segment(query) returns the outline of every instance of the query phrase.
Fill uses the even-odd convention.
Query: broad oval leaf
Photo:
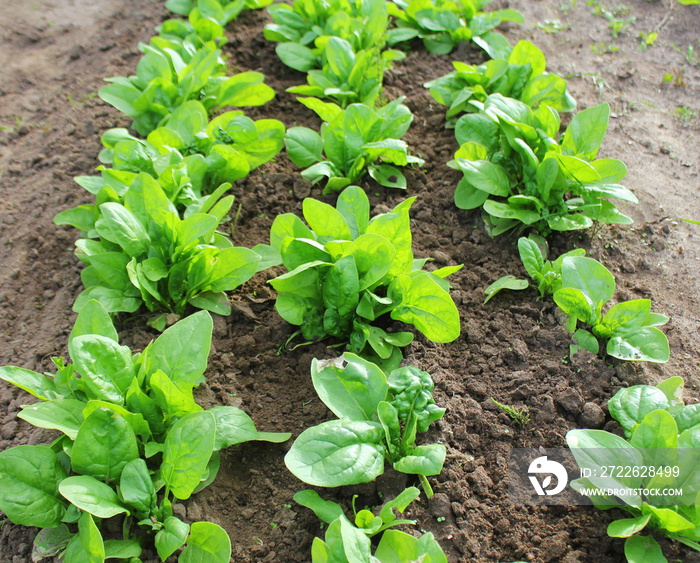
[[[59,483],[66,478],[67,474],[53,450],[47,446],[39,445],[22,445],[0,452],[0,508],[13,523],[21,525],[51,528],[59,525],[65,513],[65,502],[59,493]]]
[[[113,202],[107,202],[99,206],[102,216],[96,223],[96,228],[101,237],[120,246],[130,257],[139,257],[146,254],[151,245],[150,237],[143,226],[134,214],[119,203]]]
[[[39,373],[26,369],[14,366],[4,366],[0,368],[0,378],[16,386],[30,394],[44,401],[56,397],[56,388],[53,380]]]
[[[594,305],[588,297],[584,293],[577,289],[573,288],[562,288],[553,293],[553,299],[563,312],[591,325],[596,325],[596,310]]]
[[[464,176],[460,181],[455,191],[454,198],[455,204],[458,208],[467,210],[474,209],[481,207],[488,198],[489,194],[475,187]]]
[[[410,561],[429,561],[433,563],[447,563],[447,558],[432,533],[424,533],[420,539],[398,530],[389,529],[384,532],[375,552],[375,557],[383,563],[402,563]]]
[[[71,555],[68,555],[69,549],[67,549],[64,559],[66,561],[79,561],[87,563],[103,563],[106,555],[104,542],[100,532],[92,517],[88,512],[84,512],[80,517],[78,524],[78,534],[76,537],[79,541],[79,549]]]
[[[346,352],[338,361],[320,362],[316,359],[312,360],[311,375],[314,387],[320,398],[337,417],[358,421],[371,421],[380,402],[386,400],[388,391],[388,386],[384,372],[376,365],[354,354]]]
[[[326,308],[335,310],[340,317],[349,317],[355,310],[359,301],[359,277],[354,257],[350,256],[345,256],[336,262],[328,271],[323,287],[323,300]]]
[[[511,183],[509,178],[504,168],[498,164],[485,160],[470,161],[459,157],[456,161],[459,168],[463,173],[466,180],[474,187],[489,194],[497,196],[507,197],[512,194]]]
[[[244,247],[233,247],[220,250],[216,258],[216,262],[210,274],[211,278],[210,284],[202,288],[215,293],[226,291],[232,291],[250,279],[257,271],[260,258],[256,253],[249,249]]]
[[[653,456],[653,451],[645,451],[658,449],[675,450],[678,446],[678,428],[673,416],[664,410],[658,409],[646,415],[640,424],[636,426],[630,438],[630,444],[640,449],[645,457],[649,454]],[[668,451],[665,454],[668,459]]]
[[[628,436],[637,424],[641,423],[645,416],[651,412],[658,409],[665,410],[669,408],[668,400],[665,394],[660,390],[652,386],[644,385],[636,385],[619,391],[608,401],[608,409],[612,417],[620,423]]]
[[[79,429],[84,420],[83,416],[84,402],[74,399],[55,399],[55,400],[44,402],[39,402],[29,405],[24,406],[18,417],[38,427],[43,428],[59,430],[73,440],[76,438]]]
[[[184,545],[186,541],[191,527],[174,516],[168,516],[163,523],[163,528],[159,530],[155,537],[155,544],[159,557],[164,561],[174,553],[178,549]]]
[[[411,223],[409,212],[416,198],[411,197],[398,204],[392,211],[375,216],[369,223],[366,233],[380,235],[390,242],[396,251],[389,273],[392,276],[410,272],[413,268],[413,261]]]
[[[73,476],[65,479],[59,484],[59,492],[76,507],[99,518],[109,518],[121,513],[130,513],[120,502],[116,493],[110,486],[90,476]]]
[[[645,536],[633,535],[625,540],[624,551],[628,563],[667,563],[667,559],[664,556],[658,543],[650,536]]]
[[[336,209],[329,205],[312,198],[305,198],[303,202],[303,211],[304,217],[315,234],[322,237],[331,237],[337,240],[352,240],[352,236],[349,227],[342,214]]]
[[[53,528],[44,528],[39,531],[35,537],[32,548],[32,561],[37,561],[58,555],[63,551],[74,534],[71,532],[66,524],[63,523],[58,526]]]
[[[588,479],[593,486],[605,489],[612,488],[626,488],[635,489],[641,486],[642,478],[634,475],[626,476],[611,475],[602,478],[600,468],[606,466],[639,466],[643,464],[642,454],[622,437],[613,434],[602,430],[572,430],[567,433],[566,438],[567,443],[578,464],[581,469],[587,468],[591,470],[592,477]],[[630,490],[630,494],[625,496],[624,500],[628,505],[640,507],[642,502],[640,495]]]
[[[319,58],[314,54],[312,50],[305,46],[294,42],[281,42],[276,46],[275,51],[282,62],[289,67],[302,72],[307,72],[317,67],[319,63]]]
[[[434,342],[450,342],[456,339],[460,333],[460,324],[459,313],[454,302],[448,293],[426,273],[420,273],[412,278],[410,286],[403,296],[403,301],[390,313],[393,319],[412,324],[428,338]]]
[[[610,112],[610,106],[606,103],[578,112],[574,117],[567,128],[561,143],[562,153],[566,155],[574,155],[590,160],[594,159],[601,145],[607,129]]]
[[[670,350],[668,340],[664,333],[655,327],[643,327],[636,330],[613,336],[608,342],[606,350],[609,355],[623,360],[640,361],[647,361],[657,363],[664,363],[668,361],[670,356]]]
[[[284,140],[288,156],[292,162],[298,166],[305,168],[323,160],[323,143],[319,134],[314,130],[304,127],[292,127],[287,130]]]
[[[651,307],[651,301],[648,299],[636,299],[619,303],[610,308],[602,320],[602,324],[612,331],[617,331],[620,333],[639,328],[644,325],[645,321],[648,317]]]
[[[369,215],[370,207],[368,198],[364,191],[357,186],[348,186],[338,197],[336,208],[346,220],[352,234],[352,240],[365,233],[369,223]]]
[[[401,458],[394,463],[394,468],[401,472],[411,474],[418,474],[426,476],[434,475],[438,475],[442,470],[446,455],[446,447],[441,444],[419,445],[409,454]]]
[[[122,346],[108,337],[97,335],[85,335],[75,337],[69,344],[70,356],[87,387],[94,394],[96,398],[106,400],[121,405],[124,401],[124,396],[135,375],[130,348]]]
[[[109,314],[98,300],[89,300],[82,308],[77,317],[68,339],[69,344],[75,337],[80,336],[94,334],[100,335],[110,339],[118,343],[118,335],[111,318]]]
[[[639,532],[645,528],[651,518],[651,514],[641,515],[636,518],[629,518],[613,521],[608,525],[607,532],[610,537],[629,537]]]
[[[161,467],[161,475],[169,490],[177,498],[183,500],[188,498],[199,484],[206,469],[215,445],[216,433],[216,423],[213,415],[206,411],[202,411],[188,414],[176,422],[169,430],[164,443],[163,460]]]
[[[120,491],[124,502],[133,507],[138,511],[145,514],[149,514],[155,506],[157,500],[155,488],[145,460],[138,458],[126,464],[122,472],[120,479]]]
[[[105,559],[115,558],[118,559],[127,559],[140,557],[142,550],[138,539],[132,539],[130,540],[104,540]]]
[[[608,269],[599,262],[591,258],[580,256],[570,256],[562,259],[562,287],[577,289],[586,295],[596,308],[601,303],[605,303],[611,299],[615,291],[615,279]]]
[[[97,408],[85,420],[79,430],[72,448],[71,462],[73,470],[77,473],[94,477],[107,482],[113,482],[118,480],[125,465],[129,462],[139,457],[139,453],[136,436],[130,424],[122,417],[114,411],[104,408]]]
[[[345,420],[332,420],[305,430],[297,439],[285,457],[285,464],[296,477],[311,485],[331,487],[362,483],[372,481],[384,471],[384,456],[382,442],[384,434],[380,424],[375,422],[364,422]]]
[[[213,328],[213,322],[210,314],[204,310],[184,318],[167,329],[149,346],[146,363],[146,370],[148,374],[152,374],[158,370],[162,371],[178,386],[188,390],[203,381],[203,374],[206,369],[211,345],[211,339]]]
[[[229,563],[231,556],[231,544],[229,536],[221,526],[210,522],[194,522],[190,528],[190,534],[187,540],[187,544],[185,548],[178,558],[178,563]]]
[[[512,275],[508,275],[498,279],[487,287],[484,291],[487,296],[483,304],[485,304],[500,291],[504,289],[517,290],[523,290],[529,288],[529,282],[524,279],[519,279]]]

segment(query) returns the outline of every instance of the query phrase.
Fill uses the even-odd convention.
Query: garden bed
[[[450,278],[462,321],[462,337],[450,344],[433,344],[420,336],[405,350],[406,363],[430,372],[436,381],[436,401],[448,411],[429,436],[446,444],[448,454],[443,474],[431,479],[436,494],[429,502],[422,498],[407,511],[421,529],[434,532],[451,561],[495,563],[512,561],[623,562],[622,542],[606,537],[609,514],[585,507],[523,507],[508,504],[506,472],[510,447],[562,447],[568,429],[606,426],[605,404],[618,387],[680,374],[686,382],[688,400],[697,400],[700,387],[700,227],[682,222],[680,218],[700,219],[698,129],[700,61],[684,56],[690,44],[697,55],[700,8],[655,2],[634,2],[629,15],[637,19],[615,40],[606,22],[582,2],[510,2],[525,15],[527,24],[507,30],[509,41],[528,38],[544,49],[551,71],[566,77],[580,110],[607,100],[614,115],[600,155],[622,159],[630,170],[624,184],[636,192],[641,204],[625,208],[636,224],[554,237],[553,255],[577,246],[604,263],[617,277],[619,299],[653,298],[654,310],[672,317],[665,330],[671,345],[671,360],[665,365],[639,364],[611,365],[584,353],[567,360],[570,340],[552,303],[537,300],[535,291],[501,294],[483,306],[484,288],[502,274],[523,274],[513,238],[488,238],[478,213],[457,210],[451,198],[461,174],[444,166],[458,147],[451,131],[444,129],[444,110],[421,85],[451,70],[450,60],[480,61],[479,50],[466,46],[449,56],[430,55],[418,47],[387,74],[385,94],[389,100],[403,95],[416,118],[405,140],[427,163],[408,172],[408,193],[364,183],[375,213],[389,210],[407,195],[418,195],[412,211],[415,256],[433,256],[436,267],[464,263],[465,268]],[[131,73],[138,59],[137,42],[149,40],[153,27],[169,15],[159,1],[76,2],[60,7],[43,0],[3,10],[8,20],[0,46],[5,75],[0,92],[0,151],[0,363],[42,371],[51,369],[51,356],[66,355],[66,338],[74,319],[70,306],[81,289],[78,264],[73,254],[74,230],[52,225],[55,213],[89,199],[71,178],[94,170],[102,130],[129,122],[93,95],[107,76]],[[312,359],[334,356],[323,343],[278,352],[294,330],[274,312],[274,295],[265,272],[235,291],[233,316],[216,318],[207,381],[195,395],[201,405],[238,405],[252,416],[260,430],[299,432],[331,417],[314,392],[308,373]],[[204,519],[221,524],[232,538],[234,561],[308,562],[311,540],[320,533],[316,517],[291,499],[303,486],[283,465],[286,445],[250,443],[225,450],[218,479],[207,489],[175,509],[187,521]],[[283,153],[232,187],[241,208],[232,238],[236,245],[249,246],[266,242],[273,218],[283,212],[300,213],[303,197],[320,197]],[[274,117],[289,126],[318,126],[318,119],[283,90],[304,81],[303,75],[285,68],[261,33],[268,16],[264,12],[245,12],[230,28],[225,52],[236,69],[261,71],[278,95],[271,103],[245,111],[251,118]],[[47,443],[53,436],[15,418],[27,395],[0,382],[0,451],[17,444]],[[390,472],[373,484],[320,492],[325,498],[374,505],[414,483],[407,476]],[[29,562],[34,530],[5,522],[0,529],[0,561]],[[122,344],[142,349],[155,333],[139,320],[121,327]],[[491,403],[490,398],[530,410],[531,420],[521,428]],[[654,45],[640,52],[637,34],[660,29]],[[667,542],[662,545],[670,559],[691,561],[692,555]],[[556,19],[569,28],[549,35],[534,24]]]

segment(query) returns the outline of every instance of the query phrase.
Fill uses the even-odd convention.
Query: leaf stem
[[[428,499],[432,498],[434,494],[433,490],[426,476],[421,474],[418,475],[420,484]]]

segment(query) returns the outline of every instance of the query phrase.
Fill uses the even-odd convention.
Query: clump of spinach
[[[260,9],[272,3],[272,0],[234,0],[232,3],[227,0],[166,0],[165,7],[169,10],[174,13],[188,17],[193,26],[198,27],[214,27],[210,24],[199,23],[203,20],[208,20],[217,24],[221,27],[223,36],[223,27],[232,21],[236,20],[242,11],[246,9],[251,10]]]
[[[611,522],[608,527],[608,536],[626,538],[624,550],[629,563],[643,560],[653,563],[667,563],[654,537],[637,535],[645,528],[678,541],[700,552],[700,525],[698,467],[700,463],[700,404],[685,405],[682,399],[683,379],[675,375],[656,386],[637,385],[618,391],[608,404],[609,413],[621,424],[626,438],[601,430],[572,430],[565,438],[584,476],[571,482],[571,486],[576,490],[599,491],[588,495],[594,505],[601,509],[621,508],[632,516]],[[610,489],[629,492],[613,496],[606,493]],[[669,490],[683,491],[674,495]]]
[[[472,41],[481,47],[493,58],[500,58],[510,47],[506,39],[500,34],[492,30],[502,23],[509,21],[521,23],[525,20],[520,12],[510,9],[498,10],[487,12],[482,11],[492,0],[460,0],[456,2],[448,0],[394,0],[388,4],[389,14],[395,17],[397,27],[388,31],[388,43],[391,45],[416,38],[421,38],[425,47],[430,53],[449,54],[461,41]]]
[[[443,444],[416,445],[417,432],[427,432],[430,424],[443,416],[446,409],[436,406],[432,396],[434,384],[431,375],[414,367],[401,367],[390,372],[388,377],[380,367],[351,353],[346,353],[335,362],[322,363],[314,358],[311,370],[312,380],[317,393],[326,406],[339,418],[311,427],[300,434],[285,457],[285,462],[290,471],[301,480],[315,486],[332,487],[370,482],[383,473],[386,460],[399,472],[417,475],[428,497],[432,496],[432,489],[426,477],[440,474],[447,453]]]
[[[386,43],[386,32],[388,24],[387,2],[383,0],[332,0],[321,2],[310,0],[295,0],[291,5],[280,2],[269,7],[268,11],[274,23],[265,25],[264,35],[267,40],[277,42],[276,53],[285,65],[302,72],[323,68],[323,53],[330,37],[337,37],[349,42],[353,53],[373,49],[382,51]],[[401,58],[399,51],[392,51],[385,56],[392,59]]]
[[[289,88],[287,92],[320,98],[329,98],[338,102],[343,109],[352,103],[360,103],[373,106],[381,91],[385,71],[391,59],[395,59],[395,51],[386,51],[382,53],[375,47],[355,52],[347,40],[337,37],[326,37],[324,43],[324,48],[322,52],[322,68],[309,70],[306,75],[308,84]]]
[[[35,550],[42,558],[62,553],[66,561],[103,561],[107,558],[126,559],[140,556],[142,543],[151,537],[163,562],[185,544],[179,561],[203,560],[228,563],[231,551],[230,540],[221,526],[207,522],[185,523],[173,514],[172,499],[184,500],[211,483],[216,477],[220,459],[218,451],[231,445],[252,440],[283,442],[290,434],[258,432],[252,420],[241,410],[227,405],[204,410],[193,399],[193,388],[202,382],[210,349],[213,324],[208,312],[200,312],[177,322],[136,355],[120,344],[109,314],[97,301],[89,301],[82,310],[69,337],[70,363],[55,357],[56,375],[42,374],[18,367],[0,367],[0,377],[36,397],[40,401],[23,407],[18,416],[37,427],[58,430],[63,434],[50,445],[22,445],[0,452],[0,508],[14,523],[43,528],[35,541]],[[123,518],[124,538],[103,540],[100,530],[103,520],[116,516]]]
[[[615,280],[611,272],[596,260],[581,256],[570,256],[563,259],[561,265],[561,288],[553,293],[554,302],[570,317],[566,327],[573,332],[578,345],[571,348],[573,353],[580,347],[596,355],[599,351],[599,341],[607,342],[606,351],[609,356],[625,360],[663,363],[669,360],[669,345],[665,334],[656,327],[668,323],[668,317],[651,311],[651,302],[648,298],[619,302],[603,314],[603,307],[613,297],[615,290]],[[591,329],[576,328],[579,320]]]
[[[363,190],[352,185],[339,195],[336,208],[311,198],[303,200],[303,213],[310,229],[294,214],[284,214],[276,217],[271,229],[269,251],[272,263],[282,262],[289,272],[269,281],[279,293],[275,307],[284,320],[301,327],[301,333],[308,341],[334,337],[349,342],[347,350],[396,365],[401,361],[400,346],[407,346],[414,336],[409,332],[389,333],[373,324],[381,317],[388,314],[395,320],[412,324],[433,342],[449,342],[457,338],[460,332],[459,313],[449,293],[449,286],[444,278],[462,267],[448,267],[432,272],[421,270],[427,260],[413,260],[409,210],[415,198],[405,200],[390,212],[369,218],[369,201]]]
[[[560,77],[546,72],[546,60],[542,51],[529,41],[522,40],[518,42],[506,57],[489,60],[482,65],[471,65],[458,61],[453,62],[455,71],[425,84],[433,98],[439,103],[448,106],[447,117],[450,121],[456,120],[461,114],[479,111],[472,105],[473,101],[484,102],[490,94],[499,93],[506,97],[517,99],[532,107],[542,104],[547,105],[560,112],[572,112],[576,107],[576,103],[567,90],[567,81]]]
[[[139,173],[122,198],[115,194],[118,200],[83,206],[58,215],[55,221],[59,224],[69,224],[86,232],[87,237],[76,241],[76,256],[88,266],[80,274],[86,289],[78,296],[73,308],[78,313],[90,299],[97,299],[111,313],[124,312],[133,313],[143,306],[153,313],[161,313],[149,321],[155,328],[163,329],[168,313],[183,315],[189,305],[224,315],[230,314],[230,306],[225,291],[230,291],[251,278],[259,268],[260,256],[247,248],[233,247],[229,239],[216,232],[233,203],[232,195],[215,202],[228,184],[208,198],[199,210],[182,219],[158,182],[146,173]]]
[[[133,136],[124,128],[109,129],[102,137],[103,149],[100,154],[100,161],[114,170],[134,173],[145,172],[155,177],[164,188],[170,200],[181,206],[188,207],[223,183],[236,181],[248,175],[250,171],[273,159],[283,147],[285,128],[280,121],[273,119],[252,120],[239,111],[226,112],[210,120],[204,106],[198,101],[191,100],[183,103],[143,140]],[[102,177],[80,177],[76,179],[81,185],[88,184],[93,193],[109,183],[110,170],[102,168]]]
[[[210,42],[220,48],[226,41],[224,26],[231,21],[237,18],[241,11],[246,8],[255,9],[255,1],[237,0],[228,4],[215,0],[168,0],[165,7],[174,13],[188,17],[187,21],[180,19],[173,19],[167,20],[157,28],[159,35],[174,36],[183,39],[189,39],[199,46],[199,42]]]
[[[426,533],[418,538],[391,528],[398,525],[415,524],[413,520],[398,519],[393,510],[403,513],[411,502],[418,498],[420,491],[414,487],[409,487],[393,499],[384,503],[378,515],[366,508],[355,512],[353,499],[354,523],[346,517],[340,505],[331,501],[325,501],[314,490],[307,490],[296,493],[293,499],[298,503],[314,511],[317,517],[328,525],[324,541],[316,536],[312,545],[312,563],[388,563],[410,563],[414,561],[420,561],[424,563],[447,563],[446,556],[431,533]],[[373,556],[369,538],[383,533]]]
[[[133,119],[133,128],[141,135],[145,136],[158,127],[162,121],[187,100],[199,100],[208,111],[217,110],[228,105],[243,107],[263,105],[274,97],[274,91],[263,83],[265,76],[256,72],[243,72],[228,78],[225,73],[228,67],[221,57],[221,51],[207,44],[193,51],[183,48],[178,51],[164,47],[159,42],[151,45],[141,44],[140,48],[144,54],[137,66],[136,74],[129,77],[116,77],[105,79],[110,84],[100,89],[98,94],[102,99]]]
[[[561,255],[553,261],[545,260],[549,249],[546,240],[534,233],[527,237],[520,237],[517,243],[520,257],[524,267],[533,282],[532,286],[537,287],[541,297],[555,293],[561,286],[561,269],[563,259],[570,256],[578,256],[585,255],[585,249],[575,249]],[[522,290],[528,288],[531,284],[525,279],[516,278],[511,274],[498,279],[484,290],[487,296],[484,302],[485,304],[500,291],[504,289],[515,290]]]
[[[480,109],[479,113],[463,115],[457,122],[455,132],[460,148],[448,165],[462,171],[465,176],[455,190],[455,204],[462,209],[483,208],[483,216],[489,232],[494,236],[512,229],[521,230],[529,227],[545,236],[553,230],[564,231],[589,228],[596,221],[604,223],[630,224],[633,220],[622,213],[608,198],[636,203],[637,199],[631,191],[617,183],[626,175],[627,169],[621,161],[614,159],[595,159],[607,129],[610,106],[604,104],[576,113],[562,138],[557,139],[560,122],[559,113],[544,104],[533,110],[522,102],[492,93],[483,104],[471,102]]]
[[[407,131],[413,119],[412,113],[402,102],[402,97],[378,109],[374,109],[364,104],[354,103],[344,109],[333,103],[325,103],[315,98],[302,98],[298,100],[317,113],[323,122],[320,133],[305,127],[292,127],[286,132],[285,141],[288,156],[293,163],[306,169],[302,171],[302,176],[314,183],[327,179],[323,194],[340,191],[344,188],[361,180],[367,173],[383,187],[406,188],[406,179],[402,171],[391,165],[423,164],[424,160],[409,154],[407,143],[401,139]]]

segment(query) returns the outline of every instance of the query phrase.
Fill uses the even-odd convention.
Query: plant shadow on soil
[[[625,183],[636,191],[641,204],[627,209],[637,222],[631,227],[605,227],[595,234],[564,234],[552,239],[553,256],[578,245],[613,271],[618,280],[618,300],[652,296],[655,310],[673,317],[667,328],[673,359],[666,365],[611,365],[587,354],[567,359],[570,340],[551,302],[538,300],[535,290],[501,294],[484,306],[483,288],[503,274],[524,275],[512,237],[488,238],[478,214],[456,210],[451,197],[460,175],[444,165],[457,148],[451,131],[444,129],[444,111],[420,85],[451,70],[450,60],[480,61],[480,52],[467,46],[451,56],[433,56],[418,48],[393,68],[386,79],[386,98],[404,95],[416,118],[406,140],[427,165],[409,172],[407,193],[365,184],[375,214],[389,209],[408,195],[419,196],[412,210],[415,256],[435,258],[429,267],[464,263],[466,267],[452,277],[453,295],[462,317],[462,337],[450,344],[432,344],[420,336],[405,352],[406,362],[430,372],[436,381],[436,401],[448,411],[428,437],[446,444],[448,455],[443,473],[432,480],[436,495],[429,501],[422,498],[406,511],[418,529],[435,532],[450,561],[488,563],[521,560],[572,563],[622,563],[622,542],[605,535],[611,515],[588,507],[527,507],[510,505],[507,498],[508,451],[514,447],[563,447],[566,431],[579,427],[616,428],[605,413],[606,402],[619,387],[682,374],[689,400],[697,401],[700,315],[698,268],[700,228],[679,221],[679,216],[700,219],[697,137],[699,68],[677,51],[697,43],[700,9],[655,2],[633,2],[633,26],[616,40],[619,51],[600,55],[589,47],[597,42],[612,43],[606,22],[581,2],[516,0],[510,6],[524,12],[529,25],[506,30],[511,43],[526,37],[543,48],[552,71],[567,76],[580,109],[608,100],[615,115],[603,146],[606,156],[623,159],[631,170]],[[104,76],[132,73],[138,59],[137,42],[149,40],[153,27],[168,16],[160,3],[138,1],[100,2],[101,11],[77,22],[65,14],[86,9],[78,3],[57,7],[47,0],[19,6],[0,0],[9,22],[0,38],[0,57],[7,76],[0,89],[0,205],[0,362],[42,371],[50,369],[50,356],[66,355],[66,340],[74,318],[69,308],[81,289],[78,264],[71,251],[77,233],[52,225],[53,214],[89,199],[71,179],[95,169],[101,131],[129,122],[93,96]],[[226,404],[244,408],[262,431],[300,431],[331,417],[314,392],[309,375],[311,360],[337,354],[322,343],[277,353],[294,330],[276,315],[267,271],[232,294],[234,315],[215,319],[214,342],[206,382],[196,393],[202,405]],[[282,461],[287,445],[247,443],[224,451],[220,474],[212,486],[175,508],[188,521],[211,520],[224,526],[232,538],[235,562],[308,562],[312,537],[323,534],[313,513],[294,504],[291,496],[305,486],[288,473]],[[233,235],[235,244],[249,246],[266,241],[273,218],[283,212],[300,213],[303,197],[320,197],[320,189],[305,182],[283,153],[232,188],[241,208]],[[245,111],[253,118],[278,118],[286,124],[318,127],[318,119],[283,90],[303,81],[303,75],[285,68],[262,36],[265,12],[246,12],[231,26],[226,53],[233,69],[262,71],[279,95],[272,103]],[[2,383],[0,448],[50,441],[52,433],[31,428],[15,416],[27,395]],[[376,505],[415,481],[390,470],[373,484],[319,492],[349,508],[354,494],[359,505]],[[0,561],[29,562],[34,530],[6,523],[0,527]],[[121,327],[122,343],[141,350],[154,335],[141,319]],[[530,411],[530,423],[518,428],[489,398]],[[638,52],[637,33],[660,27],[656,45]],[[670,560],[691,562],[693,555],[666,541],[662,546]],[[548,35],[534,24],[558,18],[568,29]],[[682,73],[684,85],[663,84],[662,77],[670,68]],[[678,107],[689,108],[691,121],[679,119]],[[143,560],[158,560],[152,551]]]

